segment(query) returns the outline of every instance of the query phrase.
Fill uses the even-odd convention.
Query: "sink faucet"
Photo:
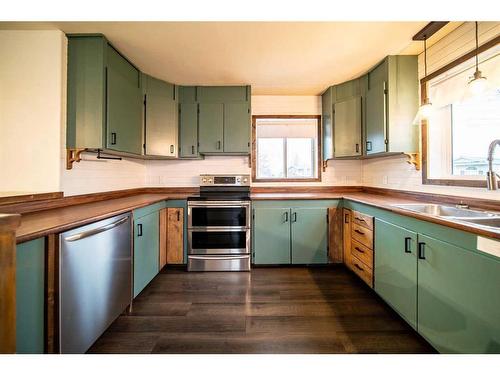
[[[500,177],[497,173],[493,171],[493,154],[496,146],[500,146],[500,139],[495,139],[497,140],[492,141],[489,146],[487,160],[488,160],[489,168],[487,174],[487,189],[490,190],[497,190],[498,188],[497,177]]]

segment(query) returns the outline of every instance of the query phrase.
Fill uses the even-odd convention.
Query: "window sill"
[[[321,178],[317,177],[319,178],[300,178],[280,179],[270,179],[254,178],[253,177],[252,182],[258,182],[256,183],[263,182],[285,182],[283,183],[290,182],[321,182]]]

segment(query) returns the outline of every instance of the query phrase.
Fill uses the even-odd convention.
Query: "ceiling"
[[[134,64],[144,72],[173,83],[185,85],[231,85],[252,84],[252,93],[259,95],[318,95],[329,86],[359,76],[387,55],[400,53],[413,54],[421,52],[420,42],[411,42],[412,36],[426,25],[425,22],[66,22],[1,24],[0,28],[27,28],[60,29],[67,33],[101,33]]]

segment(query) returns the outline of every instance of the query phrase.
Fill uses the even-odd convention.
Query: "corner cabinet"
[[[67,148],[77,149],[103,150],[134,155],[141,155],[143,142],[142,137],[142,99],[140,81],[140,72],[100,35],[68,35],[68,78],[67,101],[68,105],[67,116]]]
[[[142,73],[142,84],[144,99],[144,132],[145,136],[144,149],[145,156],[154,156],[175,158],[178,154],[178,104],[177,100],[178,94],[176,86],[147,75]]]
[[[413,120],[418,110],[418,67],[417,56],[388,56],[378,65],[366,75],[365,84],[365,145],[366,155],[389,153],[416,152],[418,148],[418,127],[413,125]]]
[[[253,203],[253,264],[328,264],[328,207],[337,207],[338,201],[258,201]]]

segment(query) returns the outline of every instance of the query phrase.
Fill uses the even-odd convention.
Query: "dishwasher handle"
[[[76,241],[93,236],[94,235],[107,231],[120,225],[126,222],[129,218],[129,216],[126,216],[114,222],[101,227],[82,232],[69,236],[65,238],[65,241],[72,242]]]

